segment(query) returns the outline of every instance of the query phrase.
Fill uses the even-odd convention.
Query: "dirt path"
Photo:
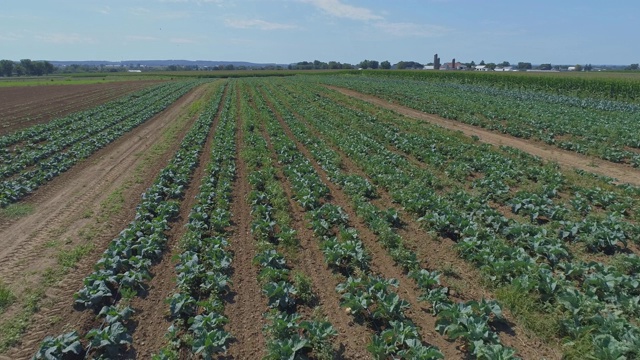
[[[205,88],[199,87],[181,98],[169,108],[101,150],[83,162],[38,190],[25,202],[34,204],[36,210],[33,214],[15,221],[4,220],[0,233],[0,277],[17,295],[42,283],[43,272],[56,266],[58,248],[48,245],[53,241],[60,241],[66,249],[85,243],[93,245],[93,251],[81,260],[72,271],[65,276],[63,280],[47,289],[41,310],[34,317],[33,322],[18,347],[9,350],[6,355],[13,359],[29,358],[47,333],[59,333],[70,324],[82,332],[94,316],[88,311],[80,312],[73,309],[73,293],[82,286],[82,279],[91,269],[110,240],[133,219],[140,196],[174,152],[193,119],[178,134],[175,141],[156,162],[148,167],[142,178],[132,179],[132,172],[143,160],[141,155],[161,139],[164,130],[174,123],[190,104],[203,95]],[[100,204],[113,192],[129,180],[132,184],[123,195],[124,203],[120,212],[110,219],[108,228],[89,239],[82,232],[89,223],[92,215],[100,212]]]
[[[390,102],[386,100],[347,89],[326,85],[327,88],[340,92],[345,95],[356,98],[416,119],[424,120],[447,129],[460,131],[469,136],[478,136],[482,142],[498,146],[502,145],[516,148],[548,161],[553,161],[566,168],[577,168],[585,171],[615,178],[620,182],[640,186],[640,170],[632,167],[578,154],[531,141],[493,132],[477,127],[446,119]]]
[[[230,249],[233,253],[233,273],[231,277],[232,286],[229,301],[225,307],[225,314],[229,320],[227,329],[235,339],[229,348],[228,353],[230,359],[256,359],[263,357],[265,346],[265,339],[262,332],[262,328],[266,323],[262,314],[267,310],[266,299],[262,295],[262,290],[257,278],[258,269],[252,264],[255,253],[254,241],[250,231],[251,217],[251,210],[246,198],[251,189],[248,179],[248,172],[247,165],[240,154],[245,146],[242,122],[238,114],[237,120],[236,143],[237,152],[236,167],[237,172],[232,194],[231,210],[233,226],[233,234],[229,241]],[[236,91],[237,96],[241,95]]]

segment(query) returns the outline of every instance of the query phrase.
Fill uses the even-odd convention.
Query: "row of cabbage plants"
[[[341,294],[341,306],[359,322],[366,324],[375,332],[367,348],[376,359],[401,358],[436,359],[443,356],[437,348],[425,345],[416,326],[405,314],[410,305],[407,301],[402,299],[395,290],[399,284],[396,279],[388,279],[370,270],[370,257],[359,237],[358,231],[351,226],[348,216],[342,208],[329,200],[330,192],[308,159],[302,155],[293,141],[286,136],[274,113],[270,109],[261,95],[253,89],[254,99],[265,120],[268,133],[286,178],[290,184],[296,200],[307,213],[314,233],[325,256],[325,261],[335,274],[340,276],[345,280],[337,286],[336,291]]]
[[[583,244],[588,251],[610,253],[625,251],[628,243],[639,238],[640,228],[636,225],[640,217],[640,189],[626,185],[616,187],[591,181],[585,176],[579,176],[573,181],[562,174],[554,164],[545,164],[540,160],[511,148],[504,147],[499,151],[486,144],[478,144],[469,139],[410,123],[392,115],[383,120],[372,116],[380,111],[376,108],[369,108],[369,113],[343,109],[335,110],[347,116],[356,115],[369,119],[358,124],[358,129],[375,137],[385,145],[395,148],[425,164],[441,181],[452,183],[456,186],[467,187],[469,183],[474,192],[479,192],[483,201],[511,208],[512,213],[528,217],[533,225],[544,225],[552,232],[557,232],[560,239]],[[331,104],[332,100],[324,99],[324,104]],[[388,125],[380,126],[378,121],[383,121]]]
[[[180,252],[175,269],[177,289],[166,301],[169,305],[169,315],[173,322],[166,335],[168,343],[153,359],[178,359],[182,350],[208,359],[225,353],[233,336],[223,329],[229,319],[224,315],[225,297],[230,291],[233,254],[229,251],[229,228],[232,216],[230,212],[231,196],[236,170],[236,148],[235,135],[236,129],[234,101],[234,87],[230,85],[221,111],[213,140],[209,164],[206,168],[198,194],[189,215],[185,233],[179,245]]]
[[[500,89],[488,86],[440,81],[419,81],[403,79],[344,76],[338,77],[316,77],[324,83],[348,88],[393,101],[418,110],[521,138],[532,138],[563,149],[595,156],[614,162],[631,164],[636,167],[640,166],[640,135],[638,106],[624,103],[613,103],[600,100],[581,99],[526,90]]]
[[[148,281],[151,277],[151,266],[161,258],[168,240],[167,233],[171,226],[171,222],[178,213],[183,195],[199,162],[200,155],[207,138],[223,93],[221,85],[212,101],[208,104],[192,127],[187,133],[172,160],[160,173],[150,188],[146,190],[136,210],[135,218],[109,245],[95,266],[95,271],[84,278],[84,287],[74,294],[75,304],[81,308],[92,310],[102,319],[99,326],[89,331],[84,337],[89,343],[84,347],[76,331],[55,337],[47,336],[34,358],[58,358],[80,353],[98,358],[115,358],[122,355],[132,343],[131,331],[135,328],[129,321],[133,310],[127,304],[127,300],[145,291]]]
[[[67,170],[81,160],[86,158],[152,117],[169,106],[199,83],[192,81],[166,84],[142,92],[139,96],[129,95],[123,100],[118,100],[78,114],[74,114],[60,120],[26,129],[14,134],[0,138],[0,142],[5,143],[0,152],[2,163],[0,169],[0,207],[20,200],[43,184],[49,181]]]
[[[336,354],[331,341],[337,334],[331,323],[322,319],[305,319],[299,310],[313,305],[315,297],[312,291],[310,280],[301,273],[292,271],[281,252],[295,252],[300,245],[293,227],[287,198],[281,183],[277,176],[277,170],[270,155],[266,141],[262,135],[263,122],[253,106],[248,103],[249,95],[244,86],[241,103],[245,142],[245,149],[242,154],[249,170],[248,180],[251,186],[251,191],[248,197],[252,216],[251,231],[256,242],[257,253],[253,261],[260,267],[259,278],[270,309],[265,315],[268,321],[264,331],[267,336],[266,359],[302,359],[310,356],[317,359],[333,359]]]
[[[366,123],[371,126],[389,127],[360,114],[347,111],[337,104],[320,104],[311,88],[295,88],[295,107],[316,109],[313,114],[306,117],[312,125],[357,163],[375,183],[385,188],[396,201],[423,221],[426,227],[444,237],[449,237],[458,242],[460,254],[480,267],[494,286],[516,286],[519,292],[533,297],[540,305],[541,311],[558,312],[559,336],[574,340],[588,338],[594,354],[612,353],[635,354],[638,342],[638,328],[633,323],[640,294],[635,269],[639,258],[635,255],[619,254],[616,266],[573,260],[566,246],[545,236],[545,228],[507,218],[487,204],[486,199],[458,188],[442,195],[438,193],[444,190],[445,184],[427,169],[420,168],[380,143],[372,134],[376,131],[366,131],[354,124]],[[587,304],[578,315],[575,311],[575,303]],[[608,284],[604,279],[612,279]]]
[[[363,218],[370,229],[377,235],[380,242],[397,264],[415,281],[417,286],[423,293],[422,299],[431,303],[434,314],[438,316],[437,330],[451,339],[459,338],[467,343],[467,348],[474,357],[485,359],[501,358],[506,359],[515,358],[515,350],[502,345],[497,334],[493,329],[505,320],[500,307],[495,300],[489,301],[484,300],[456,303],[448,297],[448,288],[441,286],[439,279],[440,275],[437,271],[431,271],[421,266],[421,262],[412,251],[405,246],[402,237],[395,231],[403,225],[396,209],[390,208],[382,210],[371,201],[377,198],[376,189],[367,179],[355,174],[350,174],[342,169],[340,156],[310,131],[291,111],[291,103],[286,106],[275,98],[271,98],[286,123],[296,137],[311,153],[315,159],[327,173],[329,179],[341,187],[350,198],[357,213]],[[304,117],[304,109],[297,107],[300,116]]]

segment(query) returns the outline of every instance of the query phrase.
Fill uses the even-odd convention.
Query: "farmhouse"
[[[459,62],[454,62],[456,63],[451,62],[442,64],[440,69],[443,70],[466,70],[467,68],[467,66],[466,65]]]
[[[505,67],[497,67],[493,70],[496,71],[513,71],[513,68],[511,66],[507,66]]]

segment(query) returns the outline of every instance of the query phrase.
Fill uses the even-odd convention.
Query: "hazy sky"
[[[444,63],[454,57],[461,62],[520,62],[563,64],[627,64],[640,62],[640,0],[539,0],[535,1],[467,0],[139,0],[54,0],[7,1],[3,1],[0,16],[0,59],[69,60],[140,60],[163,59],[212,60],[288,63],[306,60],[334,61],[356,63],[365,59],[378,60],[431,62],[436,52]]]

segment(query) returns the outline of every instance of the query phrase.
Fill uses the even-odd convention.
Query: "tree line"
[[[4,59],[0,61],[0,76],[10,77],[15,76],[41,76],[50,74],[54,72],[55,68],[49,61],[34,61],[30,59],[23,59],[18,62]]]

